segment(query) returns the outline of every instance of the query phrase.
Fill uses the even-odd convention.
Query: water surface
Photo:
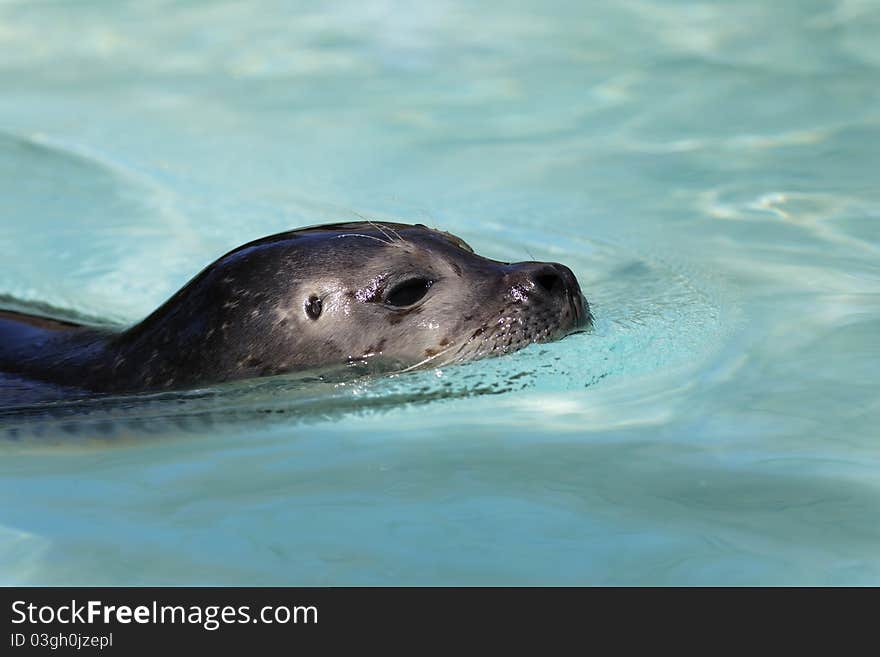
[[[263,5],[259,3],[7,2],[0,9],[0,298],[124,325],[142,318],[215,257],[247,240],[298,226],[360,217],[421,222],[460,234],[482,254],[503,260],[546,259],[564,262],[576,272],[598,319],[593,333],[463,366],[304,388],[284,377],[175,394],[20,404],[9,382],[0,410],[0,582],[14,584],[879,584],[880,576],[880,403],[876,392],[880,365],[880,48],[880,4],[871,0],[752,2],[434,2],[418,7],[390,2]]]

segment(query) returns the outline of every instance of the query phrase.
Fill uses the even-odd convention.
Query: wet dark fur
[[[444,363],[513,351],[531,342],[555,339],[589,324],[589,310],[571,270],[553,263],[502,263],[477,256],[457,237],[419,225],[358,223],[314,227],[278,234],[238,247],[211,264],[143,321],[122,332],[0,310],[0,370],[34,379],[101,392],[120,392],[180,388],[332,365],[372,362],[381,370],[408,368],[441,356]],[[405,308],[392,308],[382,302],[383,296],[399,279],[416,275],[438,280],[424,300]],[[309,298],[322,298],[324,313],[313,322],[302,309]]]

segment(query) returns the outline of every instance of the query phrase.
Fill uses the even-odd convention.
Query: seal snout
[[[527,283],[531,289],[531,294],[538,297],[543,301],[556,304],[563,308],[567,308],[571,311],[572,324],[571,329],[588,329],[592,324],[592,318],[589,305],[582,292],[579,284],[573,272],[566,266],[558,263],[525,262],[514,264],[514,278]]]
[[[567,266],[557,263],[552,263],[551,266],[555,268],[559,273],[564,288],[564,292],[571,307],[573,315],[574,323],[573,329],[589,329],[592,325],[592,317],[588,303],[573,272]]]

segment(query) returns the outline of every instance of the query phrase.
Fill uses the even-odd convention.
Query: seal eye
[[[322,311],[322,300],[316,296],[312,296],[307,299],[304,307],[307,315],[310,319],[314,320],[318,319]]]
[[[412,278],[398,284],[391,289],[386,296],[385,304],[396,307],[404,307],[412,305],[424,298],[434,281],[424,278]]]

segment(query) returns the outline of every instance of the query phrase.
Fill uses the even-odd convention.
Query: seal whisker
[[[397,237],[397,238],[400,242],[404,242],[405,241],[403,237],[393,228],[390,226],[383,224],[382,223],[381,227],[387,230]],[[377,229],[381,226],[377,224]]]
[[[371,220],[355,210],[350,211],[357,216],[365,222],[376,229],[384,236],[388,239],[389,245],[393,240],[392,236],[387,233],[383,228],[391,230],[389,227],[381,225]],[[396,236],[403,241],[400,236],[396,231],[393,231]]]
[[[389,243],[393,242],[394,238],[390,234],[384,230],[382,226],[372,221],[368,221],[369,225],[373,226],[377,230],[384,236],[388,239]]]
[[[371,224],[372,224],[372,221],[367,217],[353,209],[349,209],[351,213],[356,215],[359,218],[366,223]]]
[[[390,245],[394,242],[383,240],[373,236],[363,234],[353,233],[346,233],[335,236],[334,239],[338,239],[348,237],[357,237],[374,240],[386,245]]]
[[[408,372],[412,370],[417,369],[426,364],[438,358],[452,349],[456,345],[454,344],[439,352],[431,356],[430,356],[415,364],[405,368],[397,371],[397,373],[403,373]],[[443,365],[448,364],[448,361],[440,364]]]
[[[362,217],[368,224],[380,232],[383,236],[387,238],[389,243],[393,242],[392,236],[387,233],[382,227],[375,222],[371,220]]]

